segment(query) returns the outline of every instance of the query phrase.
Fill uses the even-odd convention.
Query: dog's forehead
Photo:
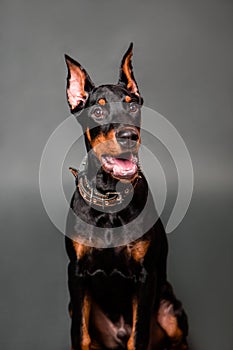
[[[123,100],[125,96],[130,95],[130,93],[124,88],[120,85],[103,85],[94,89],[92,94],[90,97],[90,103],[97,103],[100,99],[104,99],[106,102],[107,103],[114,102],[118,102]]]

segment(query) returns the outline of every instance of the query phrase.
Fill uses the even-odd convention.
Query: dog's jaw
[[[94,152],[89,152],[86,163],[86,174],[89,181],[95,185],[97,190],[103,193],[114,191],[116,191],[116,186],[118,182],[125,184],[133,183],[138,176],[139,176],[140,170],[138,162],[137,154],[132,155],[132,162],[134,162],[132,166],[134,170],[129,175],[129,170],[127,176],[118,175],[117,173],[106,169],[106,165],[104,166],[100,160],[92,153]]]
[[[102,166],[105,171],[110,173],[113,177],[121,179],[126,179],[130,180],[131,178],[135,176],[138,170],[138,159],[137,155],[131,153],[126,155],[123,154],[118,157],[115,157],[107,155],[103,155],[101,160]]]

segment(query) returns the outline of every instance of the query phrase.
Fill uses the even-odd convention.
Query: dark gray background
[[[0,16],[1,36],[1,123],[0,134],[1,178],[0,184],[1,198],[1,229],[0,260],[1,281],[0,316],[0,348],[5,350],[22,349],[64,350],[69,348],[69,321],[67,313],[68,296],[66,282],[66,270],[67,260],[63,245],[63,236],[54,227],[47,216],[41,202],[38,183],[39,160],[44,146],[51,132],[69,115],[64,92],[66,72],[63,56],[65,52],[79,60],[87,69],[96,84],[116,82],[120,60],[130,41],[134,42],[134,66],[136,77],[147,106],[155,109],[171,121],[183,137],[190,152],[194,166],[195,184],[193,199],[187,215],[175,232],[170,235],[169,276],[189,315],[190,323],[190,340],[195,350],[229,350],[233,348],[232,257],[233,240],[232,233],[232,122],[233,100],[232,96],[233,50],[232,44],[233,14],[233,0],[220,0],[102,1],[62,1],[8,0],[1,2]]]

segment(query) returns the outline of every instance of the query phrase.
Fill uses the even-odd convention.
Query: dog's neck
[[[76,179],[76,184],[80,194],[83,199],[88,203],[92,205],[104,207],[122,206],[122,204],[126,198],[130,199],[140,178],[141,180],[141,175],[137,174],[132,181],[120,181],[112,177],[101,168],[103,167],[97,167],[98,164],[92,160],[91,161],[89,156],[83,164],[85,168],[80,171],[75,173]]]
[[[103,208],[117,206],[119,210],[123,209],[125,204],[122,203],[130,203],[133,195],[134,198],[134,203],[137,209],[135,213],[142,208],[145,204],[138,195],[141,192],[145,194],[145,198],[147,198],[148,187],[144,177],[140,170],[133,179],[127,181],[114,178],[108,173],[103,170],[96,156],[93,160],[93,155],[89,152],[80,171],[73,169],[75,174],[78,191],[82,198],[88,203],[97,207],[100,206]]]

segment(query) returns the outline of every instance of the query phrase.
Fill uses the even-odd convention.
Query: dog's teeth
[[[111,163],[112,165],[114,162],[114,161],[112,157],[108,156],[109,157],[106,157],[107,162]]]

